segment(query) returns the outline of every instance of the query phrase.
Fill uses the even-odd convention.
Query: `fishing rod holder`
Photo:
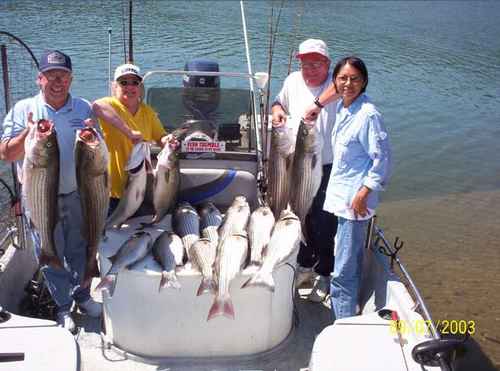
[[[373,230],[376,236],[375,243],[374,241],[373,246],[382,254],[391,258],[390,263],[391,270],[395,269],[394,268],[394,262],[398,259],[397,255],[404,245],[404,241],[400,240],[400,238],[396,237],[392,247],[385,237],[382,229],[375,225],[374,224]]]

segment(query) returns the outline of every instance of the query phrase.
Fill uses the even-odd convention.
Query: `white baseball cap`
[[[142,81],[142,77],[140,73],[140,69],[138,66],[131,64],[124,64],[117,67],[114,74],[114,80],[116,81],[120,78],[126,75],[133,75],[137,76]]]
[[[330,59],[327,46],[326,46],[325,42],[319,39],[307,39],[299,45],[299,50],[297,54],[297,59],[306,54],[316,53],[322,55],[327,58]]]

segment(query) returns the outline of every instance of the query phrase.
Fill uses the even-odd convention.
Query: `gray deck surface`
[[[91,318],[75,313],[74,317],[77,324],[80,328],[76,338],[80,348],[81,366],[80,371],[180,371],[224,371],[243,370],[247,371],[268,370],[306,370],[315,337],[326,326],[331,323],[331,313],[329,307],[329,301],[322,303],[313,303],[305,299],[305,295],[310,292],[310,288],[301,288],[296,299],[297,316],[295,316],[296,326],[285,341],[269,352],[255,356],[229,359],[225,358],[199,359],[194,358],[153,360],[154,364],[142,362],[132,355],[125,354],[113,348],[109,349],[104,349],[100,334],[101,328],[100,320]]]

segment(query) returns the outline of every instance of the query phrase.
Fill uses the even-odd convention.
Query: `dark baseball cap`
[[[39,72],[45,72],[50,70],[59,69],[67,71],[72,73],[72,67],[71,58],[65,54],[57,50],[51,50],[43,53],[40,60],[39,67]]]

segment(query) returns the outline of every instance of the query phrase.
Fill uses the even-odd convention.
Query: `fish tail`
[[[114,292],[114,289],[116,285],[116,277],[113,275],[109,274],[102,278],[99,284],[95,287],[95,291],[101,291],[105,289],[109,291],[111,297]]]
[[[211,278],[207,278],[203,277],[197,292],[197,296],[200,296],[206,293],[210,293],[215,294],[216,290],[216,285],[213,279]]]
[[[161,275],[161,278],[159,288],[159,293],[162,290],[166,288],[173,288],[178,290],[182,287],[181,286],[174,271],[166,272],[168,271],[163,271]]]
[[[207,320],[208,321],[217,316],[221,316],[222,315],[226,317],[234,320],[235,316],[234,315],[234,308],[231,300],[229,294],[227,294],[222,297],[215,297],[214,301],[211,308],[210,308]]]
[[[263,287],[273,292],[275,291],[275,283],[273,278],[272,273],[266,273],[258,272],[255,274],[246,281],[241,287],[242,288],[250,287],[254,286],[259,287]]]

